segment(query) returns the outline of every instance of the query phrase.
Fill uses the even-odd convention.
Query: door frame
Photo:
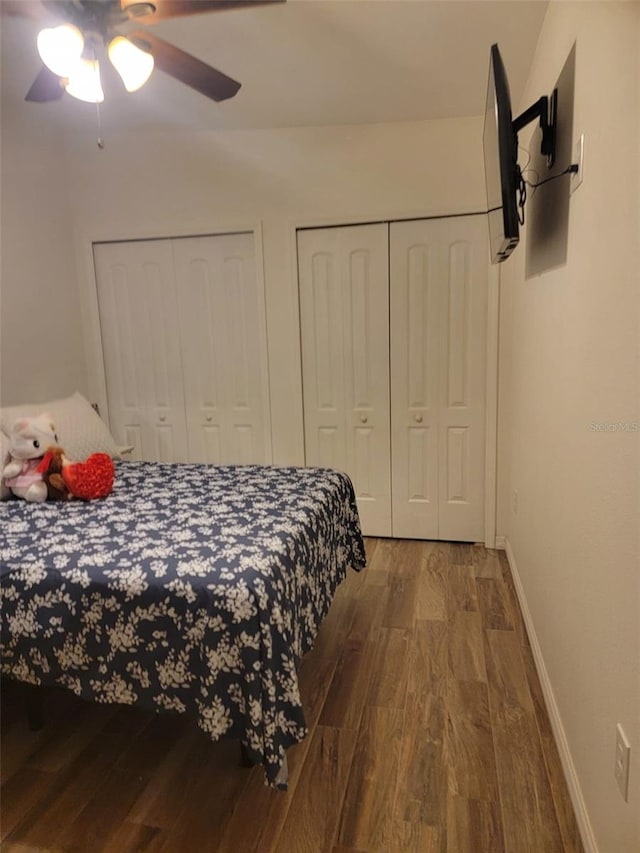
[[[485,443],[485,548],[496,549],[497,499],[497,450],[498,404],[499,346],[500,268],[496,265],[489,263],[487,298],[486,356]]]
[[[77,230],[74,237],[76,268],[78,272],[78,292],[89,393],[92,402],[97,404],[102,418],[109,424],[109,411],[98,297],[97,280],[92,246],[96,243],[175,239],[204,236],[213,236],[236,233],[251,233],[253,237],[256,269],[256,284],[259,297],[264,350],[266,354],[265,376],[266,386],[266,406],[265,415],[266,445],[270,464],[273,457],[273,452],[269,356],[262,230],[262,222],[241,220],[231,222],[199,221],[183,223],[166,223],[162,225],[118,225],[94,226]]]
[[[485,429],[484,542],[485,548],[496,549],[497,502],[497,439],[498,417],[498,372],[500,267],[490,264],[488,260],[487,300],[486,349],[485,402]],[[376,217],[339,217],[331,219],[324,217],[309,219],[288,219],[289,242],[293,261],[291,265],[292,282],[291,291],[294,295],[296,316],[300,317],[297,240],[297,232],[304,229],[352,226],[379,223],[389,224],[400,221],[422,219],[438,219],[474,216],[486,216],[486,212],[481,211],[461,212],[404,216]],[[302,366],[301,362],[302,344],[299,337],[300,386],[302,395]],[[298,327],[301,336],[300,319]],[[304,439],[304,426],[303,422],[303,443]]]

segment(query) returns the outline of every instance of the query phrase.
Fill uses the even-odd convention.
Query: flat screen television
[[[483,145],[491,262],[495,264],[502,262],[508,258],[519,242],[519,225],[524,222],[524,181],[518,162],[518,132],[532,121],[539,121],[541,132],[540,150],[546,159],[546,166],[551,169],[555,160],[557,113],[557,89],[552,93],[551,97],[543,96],[514,120],[512,113],[509,83],[498,45],[494,44],[491,48],[483,133]]]
[[[519,182],[519,169],[517,161],[518,142],[513,123],[509,85],[503,62],[497,44],[493,44],[491,50],[484,122],[483,145],[491,262],[495,264],[506,260],[519,242],[519,223],[517,201],[517,190]]]

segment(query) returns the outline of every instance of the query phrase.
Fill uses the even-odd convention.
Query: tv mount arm
[[[516,137],[520,130],[530,123],[538,119],[542,133],[541,154],[547,158],[547,165],[550,169],[555,163],[556,133],[557,111],[557,89],[555,89],[550,97],[543,96],[519,116],[513,120],[512,124]]]

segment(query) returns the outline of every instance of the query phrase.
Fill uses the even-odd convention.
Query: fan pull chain
[[[100,150],[103,150],[105,146],[104,140],[102,137],[102,129],[101,122],[100,105],[98,101],[96,102],[97,133],[98,131],[97,140],[97,145]],[[91,38],[91,52],[94,63],[97,63],[95,41]]]
[[[101,117],[100,112],[100,106],[98,102],[96,102],[96,108],[97,126],[98,134],[97,141],[97,145],[100,150],[103,150],[105,147],[104,139],[102,137]]]

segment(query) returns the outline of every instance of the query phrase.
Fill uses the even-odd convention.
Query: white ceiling
[[[157,70],[142,91],[127,95],[115,76],[104,79],[105,101],[101,106],[101,120],[109,130],[210,130],[370,123],[477,115],[483,113],[490,44],[497,42],[504,58],[515,109],[524,87],[547,4],[544,0],[289,0],[283,4],[250,9],[237,9],[169,20],[153,26],[153,32],[243,83],[234,99],[216,104]],[[2,119],[9,122],[17,111],[27,111],[43,123],[51,123],[70,130],[95,120],[96,108],[65,95],[61,101],[49,104],[24,103],[24,97],[40,67],[34,41],[41,22],[5,15],[1,20]]]

